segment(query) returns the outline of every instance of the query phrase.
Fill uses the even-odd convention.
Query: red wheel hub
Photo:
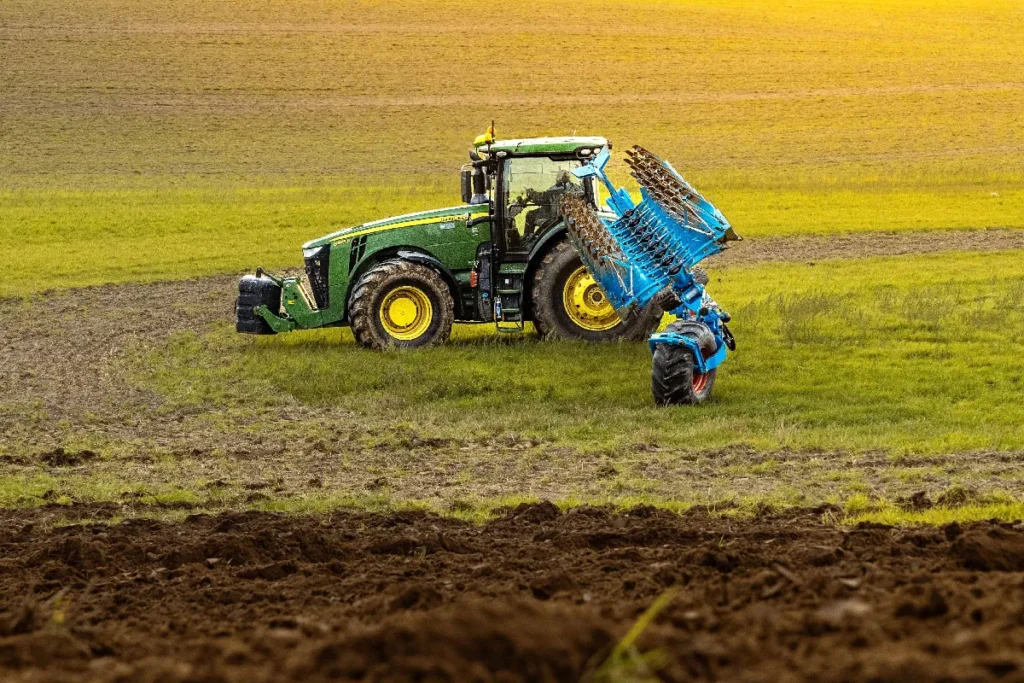
[[[694,372],[692,386],[694,393],[701,393],[705,388],[708,381],[708,375]]]

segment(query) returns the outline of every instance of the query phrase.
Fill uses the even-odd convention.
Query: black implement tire
[[[692,405],[702,403],[710,398],[716,377],[716,370],[712,370],[703,375],[695,374],[695,360],[691,351],[688,347],[671,344],[657,344],[654,350],[652,372],[652,393],[656,404],[660,406],[679,405]],[[666,330],[694,338],[697,342],[705,359],[713,355],[716,350],[716,342],[713,334],[705,325],[692,321],[676,321],[668,326]]]
[[[356,284],[349,300],[349,319],[355,340],[364,347],[376,350],[392,348],[414,348],[442,343],[450,337],[454,316],[454,303],[447,285],[438,273],[426,266],[404,260],[387,260],[373,266],[362,275]],[[405,319],[399,319],[391,312],[400,298],[406,312],[411,311],[412,320],[404,326]]]
[[[588,329],[580,324],[581,314],[567,311],[566,291],[571,279],[583,265],[582,261],[569,240],[563,240],[547,253],[534,273],[531,295],[535,328],[542,337],[554,339],[573,339],[591,342],[602,342],[624,340],[635,341],[645,339],[656,329],[663,313],[653,306],[633,315],[625,323],[615,316],[616,323],[606,329]],[[608,325],[597,322],[596,327]]]

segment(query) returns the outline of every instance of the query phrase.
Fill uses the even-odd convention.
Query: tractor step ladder
[[[499,268],[495,295],[495,324],[498,331],[504,333],[513,333],[522,332],[525,327],[523,313],[523,289],[524,277],[527,263],[503,263]]]

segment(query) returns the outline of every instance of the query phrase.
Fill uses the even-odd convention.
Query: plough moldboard
[[[675,315],[677,320],[648,340],[655,359],[651,385],[658,404],[698,403],[710,396],[716,369],[735,345],[726,323],[730,318],[707,293],[697,263],[722,250],[727,241],[740,239],[722,213],[675,171],[671,165],[637,145],[627,152],[627,163],[641,190],[642,200],[636,204],[625,189],[614,187],[603,171],[611,156],[607,149],[589,163],[574,172],[580,178],[594,177],[605,185],[610,195],[606,205],[612,214],[599,213],[579,195],[568,195],[560,206],[571,240],[586,266],[621,317],[627,318],[652,305]]]

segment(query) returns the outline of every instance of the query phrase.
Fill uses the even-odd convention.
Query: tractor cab
[[[521,330],[525,319],[527,279],[537,267],[537,256],[566,233],[559,208],[566,197],[574,195],[597,209],[599,188],[592,177],[580,178],[572,173],[611,145],[604,137],[576,137],[493,140],[493,129],[477,139],[470,153],[471,163],[462,169],[463,201],[472,205],[488,203],[488,215],[475,220],[491,224],[491,242],[480,246],[478,258],[485,281],[481,283],[479,309],[485,311],[493,310],[499,329]],[[583,309],[586,316],[591,308],[609,321],[598,320],[596,331],[605,325],[612,327],[620,322],[604,301]],[[593,290],[591,298],[600,297],[599,290],[582,268],[578,278],[581,298],[588,291]],[[493,307],[487,297],[493,297]]]
[[[503,260],[524,261],[561,223],[559,207],[563,198],[570,194],[581,197],[596,208],[598,188],[591,178],[580,179],[572,173],[611,144],[603,137],[587,137],[541,138],[495,141],[486,134],[478,138],[470,154],[472,163],[463,169],[463,200],[471,205],[489,203],[494,245]]]

